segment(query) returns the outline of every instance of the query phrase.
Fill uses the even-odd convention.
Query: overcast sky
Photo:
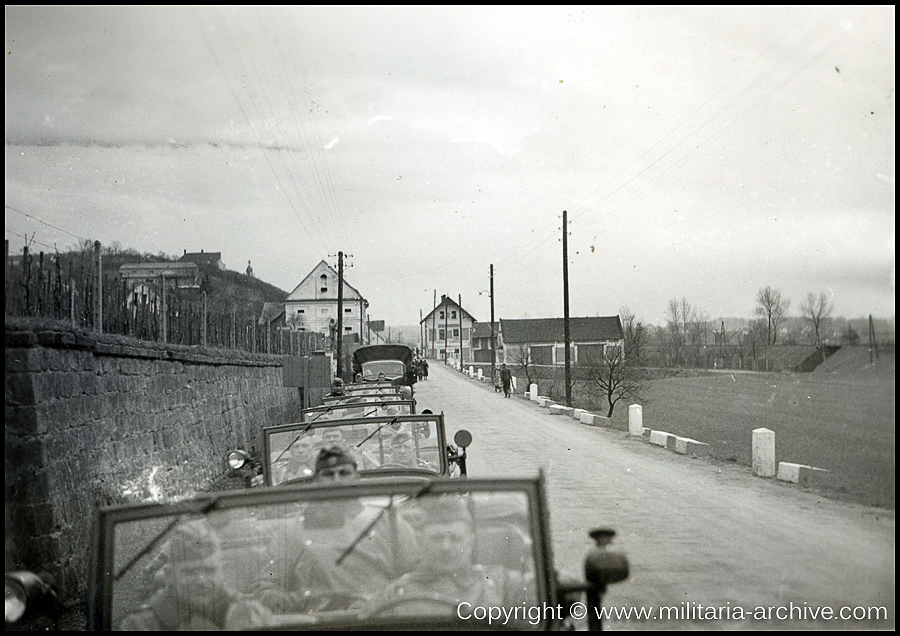
[[[459,300],[480,321],[490,320],[489,269],[493,263],[496,316],[509,318],[563,315],[561,212],[567,209],[571,316],[615,315],[625,305],[646,322],[663,323],[668,300],[683,297],[709,318],[751,317],[758,288],[772,285],[792,300],[793,316],[808,292],[833,293],[834,315],[894,317],[895,259],[895,10],[893,6],[759,7],[63,7],[6,6],[6,237],[15,252],[33,237],[34,249],[70,248],[80,237],[148,252],[217,251],[231,270],[243,271],[250,260],[257,277],[290,292],[322,258],[335,264],[338,250],[351,255],[345,278],[369,300],[371,317],[397,325],[414,324],[431,309],[435,290]]]

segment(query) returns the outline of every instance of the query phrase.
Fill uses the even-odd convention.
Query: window
[[[457,317],[457,313],[455,310],[451,312],[451,319],[456,319]]]
[[[530,346],[531,359],[533,364],[541,364],[548,365],[552,363],[552,346],[548,345],[543,346]]]
[[[328,279],[327,275],[323,274],[320,277],[320,291],[324,293],[328,291],[328,289],[327,285]]]
[[[456,328],[452,330],[452,337],[458,339],[459,337],[459,330],[460,329]]]
[[[439,319],[444,319],[444,312],[442,311],[440,312],[439,313]]]
[[[439,336],[438,336],[441,340],[445,339],[445,331],[442,329],[440,329],[439,332]]]
[[[348,326],[349,327],[345,327],[345,331],[348,332],[352,331],[353,328]]]
[[[326,308],[321,308],[320,310],[320,314],[325,315],[329,314],[328,313],[328,309]]]
[[[345,313],[352,313],[352,308],[346,308],[344,309]]]
[[[304,314],[305,312],[305,310],[303,309],[298,309],[297,312],[299,314]]]

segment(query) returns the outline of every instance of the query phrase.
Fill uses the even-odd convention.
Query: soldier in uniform
[[[223,569],[219,547],[220,541],[215,532],[204,520],[183,523],[174,529],[164,551],[164,564],[159,576],[163,584],[139,611],[126,616],[117,628],[124,631],[163,631],[243,629],[264,624],[271,613],[264,606],[225,587],[228,578]]]

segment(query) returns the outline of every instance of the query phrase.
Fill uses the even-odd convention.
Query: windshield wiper
[[[370,434],[356,445],[357,448],[361,447],[365,443],[379,432],[381,429],[390,424],[393,424],[397,422],[400,416],[395,416],[389,421],[384,423],[378,427]],[[384,406],[383,402],[380,406]]]
[[[134,556],[114,577],[114,581],[118,581],[123,576],[160,542],[166,536],[178,525],[184,520],[185,515],[183,514],[178,516],[174,519],[154,537],[149,541],[147,545]],[[216,498],[210,501],[194,514],[204,515],[217,505],[219,500]]]
[[[386,513],[390,509],[394,506],[394,499],[393,494],[388,504],[382,508],[373,520],[368,524],[335,561],[335,565],[340,565],[345,558],[349,555],[362,540],[374,527]],[[433,486],[435,482],[428,482],[421,487],[401,503],[406,503],[416,499],[430,490]]]
[[[314,421],[310,421],[300,432],[281,452],[270,464],[274,464],[280,460],[286,452],[288,452],[294,444],[305,436],[309,430],[313,422]]]

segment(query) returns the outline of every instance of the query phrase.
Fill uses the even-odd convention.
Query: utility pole
[[[496,346],[494,302],[494,273],[493,264],[490,264],[490,293],[489,291],[491,305],[490,326],[491,342],[490,340],[491,350],[491,385],[495,385],[496,365]]]
[[[337,376],[342,378],[342,338],[343,326],[342,322],[343,314],[343,251],[338,251],[338,285],[337,308],[337,333],[336,338],[337,354]]]
[[[572,404],[570,374],[571,376],[570,343],[569,306],[568,279],[567,248],[567,236],[568,232],[567,219],[567,211],[563,210],[562,242],[563,248],[563,276],[564,298],[564,340],[565,352],[564,356],[565,362],[565,388],[566,406],[571,408]]]
[[[432,349],[433,359],[437,360],[436,353],[436,312],[437,308],[436,297],[436,288],[434,291],[433,309],[432,316]]]
[[[423,320],[423,312],[420,307],[420,334],[419,332],[420,338],[420,352],[424,357],[425,347],[425,328]]]
[[[442,297],[442,304],[444,316],[445,337],[444,338],[444,364],[446,365],[449,357],[448,350],[448,306],[446,302],[447,297],[444,294]]]
[[[461,294],[458,296],[459,300],[460,311],[459,314],[459,332],[460,354],[460,371],[462,371],[464,358],[463,351],[463,326],[462,311]]]

